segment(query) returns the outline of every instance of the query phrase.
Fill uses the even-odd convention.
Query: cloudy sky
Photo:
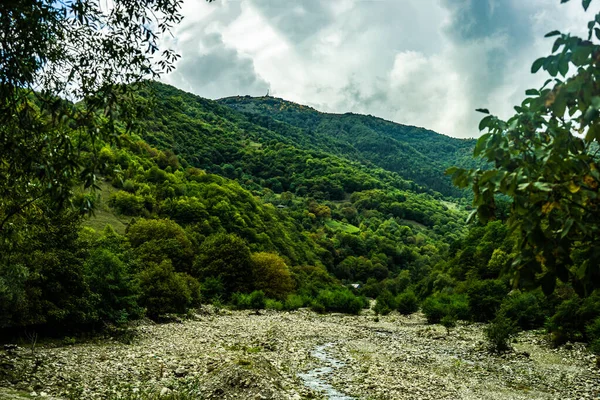
[[[353,112],[374,115],[401,123],[425,127],[454,137],[477,137],[480,115],[474,109],[484,107],[504,117],[510,116],[512,107],[523,99],[525,89],[538,86],[547,76],[530,74],[530,65],[538,57],[549,53],[553,41],[543,38],[545,33],[557,29],[584,34],[586,23],[596,9],[584,13],[579,0],[561,6],[559,0],[217,0],[211,4],[201,0],[185,0],[183,11],[185,19],[174,31],[167,44],[181,55],[176,71],[164,78],[165,82],[207,98],[218,98],[235,95],[263,96],[267,93],[328,112]]]

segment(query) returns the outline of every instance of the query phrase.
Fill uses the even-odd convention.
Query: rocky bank
[[[402,316],[395,314],[377,318],[372,315],[319,315],[304,309],[292,312],[263,312],[259,315],[241,311],[231,312],[206,307],[189,320],[164,324],[142,323],[135,327],[127,340],[97,339],[81,343],[41,344],[34,351],[25,345],[0,351],[0,398],[43,397],[61,399],[143,399],[148,398],[197,399],[300,399],[308,398],[359,399],[583,399],[600,398],[600,373],[593,357],[580,343],[551,350],[542,332],[524,332],[516,338],[513,352],[501,356],[488,354],[484,346],[482,324],[461,324],[448,335],[441,326],[427,325],[422,315]]]

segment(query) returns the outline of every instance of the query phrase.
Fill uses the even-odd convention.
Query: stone
[[[160,396],[164,396],[163,397],[168,395],[171,391],[172,390],[166,387],[163,387],[160,392]]]

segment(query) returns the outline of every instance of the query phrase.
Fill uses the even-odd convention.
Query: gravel
[[[263,312],[259,315],[241,311],[231,312],[205,307],[190,320],[161,324],[146,321],[133,328],[135,334],[128,344],[108,337],[70,345],[42,344],[33,351],[24,347],[0,349],[0,398],[5,393],[26,393],[28,398],[87,399],[183,398],[216,399],[301,399],[305,398],[384,399],[600,399],[600,372],[596,366],[596,358],[577,343],[557,349],[550,349],[542,332],[526,332],[519,335],[513,344],[514,351],[503,355],[490,355],[484,346],[482,324],[460,324],[448,335],[442,326],[427,325],[421,313],[406,317],[394,313],[376,318],[370,313],[359,316],[333,314],[319,315],[304,309],[293,312]]]

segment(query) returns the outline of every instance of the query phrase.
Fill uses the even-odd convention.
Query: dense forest
[[[2,276],[0,323],[9,335],[29,328],[56,335],[117,327],[144,316],[160,320],[172,314],[184,314],[204,302],[241,308],[290,310],[307,306],[319,312],[334,311],[356,313],[368,305],[368,298],[376,299],[375,312],[386,314],[393,310],[409,314],[421,308],[431,323],[441,323],[451,329],[457,320],[492,321],[489,334],[495,349],[502,349],[517,330],[547,327],[557,345],[570,340],[594,340],[598,334],[600,295],[579,296],[568,284],[560,284],[550,297],[514,284],[509,268],[516,256],[515,238],[506,225],[509,203],[499,201],[496,221],[485,224],[466,225],[470,200],[444,183],[443,170],[449,165],[477,166],[485,163],[467,160],[474,143],[366,116],[321,114],[312,109],[270,98],[240,98],[210,101],[155,82],[148,82],[135,92],[135,101],[155,111],[144,118],[134,132],[121,129],[116,143],[85,143],[85,153],[97,159],[100,173],[96,191],[81,191],[75,204],[89,204],[94,210],[90,217],[70,208],[27,222],[32,234],[6,247],[2,261],[13,269]],[[399,151],[388,157],[403,163],[387,163],[376,148]],[[291,107],[290,115],[268,114],[274,105]],[[342,126],[371,129],[371,134],[343,130]]]

